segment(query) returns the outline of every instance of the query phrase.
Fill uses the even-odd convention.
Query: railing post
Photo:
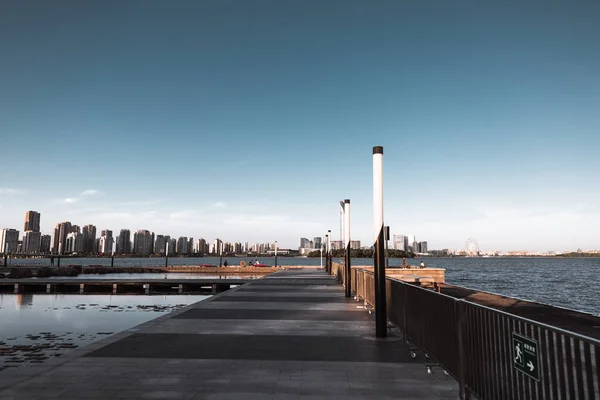
[[[457,321],[457,342],[459,369],[458,377],[459,385],[459,398],[462,400],[468,400],[470,396],[467,389],[466,374],[465,346],[464,341],[464,329],[463,300],[459,299],[454,301],[455,320]]]
[[[408,298],[407,289],[407,284],[403,283],[402,282],[403,294],[403,323],[404,343],[407,344],[408,342],[407,321],[407,315],[408,309],[407,302]]]

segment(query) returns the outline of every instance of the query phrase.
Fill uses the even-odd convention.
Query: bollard
[[[147,295],[151,294],[150,293],[150,284],[145,284],[143,285],[145,293]]]
[[[113,289],[112,294],[115,295],[117,294],[117,284],[115,284],[117,283],[113,284]]]
[[[84,290],[85,284],[81,283],[83,284],[78,285],[80,286],[79,289],[79,293],[82,294],[84,293]]]
[[[178,287],[178,293],[181,294],[183,293],[183,284],[179,284]]]
[[[19,284],[14,284],[14,294],[16,294],[20,293],[20,289]]]
[[[48,294],[52,293],[52,288],[51,284],[47,284],[46,287],[46,294]]]

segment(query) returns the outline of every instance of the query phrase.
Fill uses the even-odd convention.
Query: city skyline
[[[93,223],[100,229],[145,229],[187,236],[229,237],[296,245],[298,237],[337,233],[339,200],[352,200],[352,237],[365,245],[372,243],[372,146],[384,146],[384,221],[395,234],[409,233],[428,239],[429,248],[462,248],[467,237],[477,238],[482,249],[546,251],[600,248],[600,190],[593,184],[600,169],[600,121],[597,117],[600,61],[600,3],[539,5],[511,0],[492,5],[468,2],[414,3],[383,1],[376,7],[364,1],[249,2],[77,2],[69,4],[7,0],[0,14],[0,118],[2,156],[0,160],[0,226],[21,228],[24,209],[42,211],[41,232],[50,232],[55,222]]]
[[[170,248],[169,253],[184,254],[198,252],[198,240],[204,241],[203,249],[212,249],[215,244],[206,239],[210,235],[190,236],[172,235],[145,229],[131,230],[127,228],[99,230],[94,224],[78,225],[68,221],[57,222],[52,230],[47,234],[40,230],[41,212],[30,210],[25,213],[24,229],[6,227],[0,229],[0,254],[6,245],[5,238],[10,234],[11,242],[7,249],[12,253],[17,252],[17,241],[22,253],[72,253],[135,254],[165,253],[166,238],[169,238]],[[445,250],[456,256],[464,252],[473,254],[480,252],[485,255],[504,254],[524,255],[529,254],[547,255],[582,251],[581,247],[574,249],[529,250],[524,248],[516,248],[506,250],[492,247],[480,248],[476,239],[468,238],[463,247],[431,247],[428,241],[418,240],[414,234],[398,234],[391,231],[389,241],[390,249],[421,253]],[[215,242],[238,246],[245,244],[246,250],[266,246],[268,250],[271,244],[278,243],[280,249],[300,250],[301,255],[317,249],[319,244],[326,246],[328,233],[321,236],[316,236],[311,239],[304,237],[299,237],[299,246],[288,245],[277,240],[271,242],[262,240],[252,241],[238,238],[231,241],[222,237],[214,237]],[[351,249],[370,248],[370,242],[365,243],[353,237],[351,241]],[[343,242],[331,232],[331,245],[333,250],[345,248]],[[181,239],[189,239],[189,243],[185,244],[185,248],[195,250],[179,253]],[[582,250],[594,253],[600,252],[598,248],[586,248]],[[148,246],[148,239],[138,240],[140,233],[144,237],[152,235]],[[476,243],[477,249],[471,249],[468,242]],[[32,226],[34,230],[26,230]],[[149,253],[146,249],[153,249]]]

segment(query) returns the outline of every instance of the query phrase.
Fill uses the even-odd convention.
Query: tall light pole
[[[278,243],[279,242],[275,241],[275,267],[277,267],[277,257]]]
[[[346,198],[342,204],[344,212],[344,233],[345,255],[345,297],[351,297],[351,267],[350,244],[350,200]]]
[[[224,246],[222,241],[221,240],[219,248],[220,252],[220,258],[219,267],[222,267],[222,262],[223,252]]]
[[[166,241],[165,254],[165,268],[169,267],[168,266],[168,262],[169,246],[169,241]]]
[[[326,262],[328,271],[331,275],[332,269],[331,250],[331,230],[328,230],[327,239],[327,253]]]
[[[321,244],[320,249],[320,268],[324,267],[323,266],[323,259],[322,261],[323,253],[323,248],[324,244]]]
[[[382,338],[387,336],[386,296],[385,279],[385,260],[384,237],[383,198],[383,147],[376,145],[373,149],[373,187],[374,243],[375,247],[374,260],[375,301],[376,323],[376,337]]]

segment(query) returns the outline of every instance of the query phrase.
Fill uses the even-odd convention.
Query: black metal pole
[[[277,242],[275,242],[275,267],[277,267]]]
[[[350,235],[350,200],[345,198],[344,203],[344,215],[345,221],[344,223],[346,247],[345,256],[345,274],[346,278],[345,297],[352,297],[351,261],[350,248],[350,242],[351,244]]]
[[[387,336],[387,325],[385,267],[384,229],[383,210],[383,147],[377,146],[373,148],[373,187],[374,221],[375,250],[374,259],[375,302],[376,326],[376,337],[383,338]]]
[[[165,249],[165,268],[169,267],[168,266],[168,254],[169,246],[168,241],[165,246],[166,246]]]
[[[111,257],[111,268],[115,267],[114,266],[114,252]]]

